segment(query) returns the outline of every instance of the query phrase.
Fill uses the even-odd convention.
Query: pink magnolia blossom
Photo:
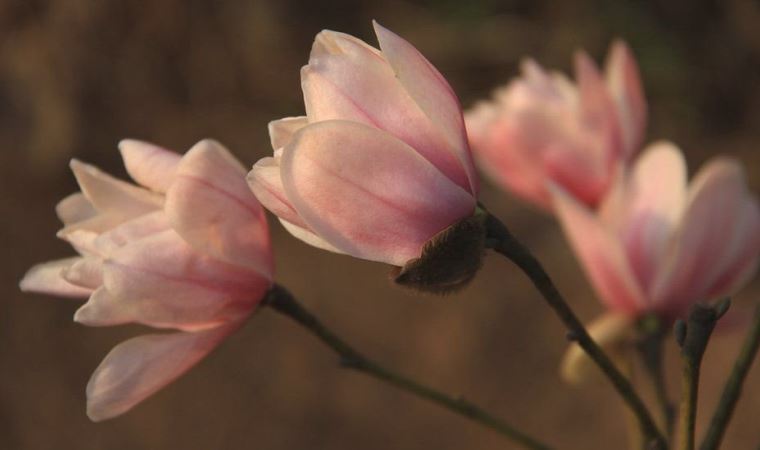
[[[324,30],[315,39],[308,64],[300,72],[307,116],[287,118],[271,122],[269,128],[274,155],[258,161],[248,176],[249,185],[263,205],[279,217],[282,223],[294,236],[317,247],[399,266],[420,255],[423,244],[440,231],[474,212],[478,182],[472,162],[458,99],[441,74],[410,44],[375,22],[375,28],[381,51],[350,35]]]
[[[633,317],[652,312],[667,320],[682,317],[694,302],[713,300],[733,293],[751,278],[757,269],[760,250],[760,209],[755,198],[748,190],[740,163],[728,158],[717,157],[707,163],[687,186],[686,164],[679,149],[666,141],[651,145],[638,159],[629,174],[622,174],[601,204],[597,215],[562,188],[555,185],[551,189],[556,212],[576,254],[601,299],[610,310]]]
[[[41,264],[32,268],[21,281],[21,290],[90,299],[75,313],[75,321],[92,326],[105,326],[134,323],[179,331],[136,337],[116,346],[94,372],[87,387],[87,412],[92,420],[99,421],[122,414],[190,369],[239,326],[249,316],[272,283],[273,263],[264,211],[245,184],[245,170],[224,147],[213,141],[201,141],[183,156],[146,143],[126,140],[119,145],[128,172],[139,186],[116,179],[92,166],[73,160],[70,165],[82,191],[64,198],[57,206],[57,212],[65,227],[57,234],[77,250],[79,256]]]
[[[628,47],[619,40],[611,45],[604,76],[599,71],[593,61],[583,52],[576,53],[575,64],[576,85],[560,73],[547,73],[535,61],[528,59],[522,65],[523,75],[497,91],[492,101],[478,103],[465,117],[471,145],[482,169],[504,188],[541,207],[551,209],[551,198],[544,181],[550,180],[587,205],[594,206],[605,194],[620,163],[628,160],[638,149],[643,139],[646,120],[646,106],[636,63]]]

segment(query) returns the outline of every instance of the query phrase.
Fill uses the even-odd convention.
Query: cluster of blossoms
[[[635,61],[623,42],[613,43],[604,76],[585,53],[576,55],[576,84],[560,74],[548,73],[530,59],[523,64],[523,76],[496,92],[494,100],[478,105],[464,117],[456,95],[441,74],[410,43],[375,23],[380,50],[351,36],[326,30],[317,35],[301,78],[306,114],[269,123],[273,156],[259,160],[249,173],[219,143],[202,140],[183,156],[147,143],[126,140],[119,144],[125,165],[137,185],[123,182],[76,160],[71,166],[82,191],[62,200],[56,210],[65,227],[58,234],[81,255],[32,267],[20,284],[23,290],[89,299],[75,314],[75,321],[93,326],[139,323],[176,332],[137,337],[114,348],[94,373],[87,389],[89,417],[100,421],[123,413],[192,367],[248,318],[273,285],[273,262],[263,204],[297,239],[326,250],[401,267],[422,257],[431,240],[452,226],[479,214],[477,177],[470,146],[482,168],[502,186],[556,216],[608,313],[590,331],[603,342],[619,340],[639,318],[653,313],[668,323],[683,316],[691,304],[733,293],[754,274],[760,251],[760,211],[737,162],[721,156],[707,163],[688,185],[683,155],[672,143],[656,142],[635,156],[644,141],[646,105]]]

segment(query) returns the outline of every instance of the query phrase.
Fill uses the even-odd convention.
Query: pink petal
[[[97,236],[92,244],[98,254],[106,257],[116,250],[132,242],[163,231],[170,229],[167,216],[163,211],[156,211],[136,218],[123,223]]]
[[[558,141],[549,145],[545,148],[541,159],[546,173],[545,177],[569,191],[576,199],[589,206],[596,206],[612,182],[612,172],[600,166],[600,161],[592,154],[567,146],[565,142]]]
[[[465,126],[470,145],[473,151],[476,155],[481,146],[486,145],[492,129],[497,122],[502,111],[500,107],[492,101],[479,101],[471,108],[464,113]]]
[[[103,262],[101,258],[93,256],[86,256],[88,257],[80,258],[70,266],[62,271],[62,277],[68,282],[74,285],[80,286],[91,291],[99,288],[103,282]]]
[[[606,82],[617,110],[624,146],[626,157],[630,157],[640,146],[644,138],[647,115],[647,107],[639,71],[634,57],[629,47],[622,40],[615,40],[611,46],[606,66]]]
[[[290,234],[308,244],[318,248],[336,253],[344,253],[311,231],[307,229],[289,222],[280,218],[280,222],[283,226]]]
[[[687,205],[672,243],[670,253],[662,271],[658,274],[653,287],[653,297],[659,308],[677,315],[681,314],[694,302],[707,300],[709,287],[720,277],[721,261],[732,252],[731,243],[726,240],[740,223],[743,216],[747,194],[743,170],[736,161],[726,158],[714,158],[698,172],[689,189]]]
[[[237,328],[237,324],[194,333],[179,333],[147,335],[131,339],[116,346],[106,357],[94,372],[87,386],[87,413],[90,419],[97,422],[115,417],[124,413],[185,373],[221,343],[220,342]]]
[[[316,38],[308,66],[302,68],[302,85],[307,114],[310,122],[329,120],[345,120],[363,123],[389,132],[408,144],[431,162],[450,178],[465,189],[469,189],[468,175],[459,161],[456,151],[444,135],[420,108],[399,82],[389,64],[377,51],[358,39],[341,33],[323,31]]]
[[[649,146],[636,162],[629,182],[627,186],[626,205],[620,225],[619,232],[624,242],[631,265],[637,277],[646,289],[650,286],[655,275],[661,271],[668,242],[674,232],[685,206],[686,198],[687,168],[683,156],[679,149],[670,142],[658,142]]]
[[[280,161],[278,158],[266,157],[256,162],[247,177],[248,186],[262,205],[267,209],[277,216],[302,228],[308,228],[298,214],[285,194],[282,182],[281,175]]]
[[[601,299],[611,308],[627,314],[635,314],[646,306],[642,291],[632,271],[621,243],[618,238],[589,211],[576,200],[556,186],[550,188],[552,194],[556,213],[575,253]]]
[[[136,140],[127,139],[120,142],[119,147],[127,172],[139,184],[155,192],[165,193],[172,181],[180,160],[180,155],[156,145]]]
[[[614,117],[615,110],[607,88],[596,66],[589,56],[583,52],[578,52],[575,61],[576,79],[580,97],[581,115],[579,119],[585,132],[601,138],[603,143],[597,148],[593,146],[585,150],[592,151],[597,150],[601,154],[593,154],[592,158],[600,163],[600,167],[607,168],[623,155],[620,131]]]
[[[113,296],[104,286],[100,286],[92,292],[87,302],[76,311],[74,317],[74,321],[89,326],[110,326],[126,324],[134,321],[135,314],[133,310],[122,300]]]
[[[247,186],[245,178],[246,172],[237,160],[225,148],[215,141],[205,140],[195,145],[182,159],[174,182],[167,192],[165,211],[173,228],[192,246],[201,253],[208,254],[228,263],[240,265],[256,271],[268,278],[272,278],[273,264],[267,224],[263,209]]]
[[[24,292],[31,292],[59,296],[77,298],[85,298],[89,296],[92,290],[75,285],[70,283],[63,278],[63,271],[83,258],[73,257],[39,264],[29,269],[20,282],[19,287]]]
[[[285,148],[282,158],[282,180],[287,196],[311,230],[333,246],[349,254],[366,259],[401,265],[420,254],[423,244],[435,234],[473,212],[476,200],[468,193],[455,184],[411,148],[387,133],[355,122],[326,121],[307,126],[297,133],[291,143]]]
[[[306,116],[301,116],[297,117],[289,117],[269,122],[268,128],[271,144],[274,151],[286,145],[292,138],[293,134],[308,123]]]
[[[103,283],[108,295],[93,295],[77,314],[77,320],[88,325],[111,325],[115,323],[135,322],[157,327],[171,327],[184,330],[196,330],[215,326],[247,316],[261,299],[272,282],[257,273],[224,263],[196,252],[183,241],[172,229],[131,243],[114,252],[104,266]]]
[[[436,68],[412,45],[400,37],[373,21],[374,28],[383,54],[407,92],[422,110],[447,138],[470,182],[470,192],[476,196],[478,189],[478,182],[468,144],[459,101],[452,88]]]
[[[64,225],[68,225],[86,220],[95,216],[97,212],[92,205],[81,192],[76,192],[62,199],[56,206],[56,214]]]
[[[544,186],[548,177],[538,158],[540,154],[538,149],[526,141],[525,130],[520,122],[506,121],[494,125],[484,144],[476,147],[478,160],[483,171],[506,188],[530,202],[546,208],[550,208],[551,200]]]
[[[95,244],[98,234],[97,232],[87,230],[76,227],[67,227],[57,232],[57,237],[68,242],[78,252],[82,255],[99,255],[100,253]]]
[[[86,164],[74,159],[70,164],[71,168],[84,195],[98,212],[110,212],[122,217],[132,217],[150,212],[160,208],[162,204],[161,196],[115,178],[102,171],[94,166]]]
[[[710,288],[707,298],[716,298],[734,293],[754,276],[758,267],[758,255],[760,251],[760,208],[755,197],[747,195],[741,213],[736,221],[727,250],[720,261],[715,261],[719,275]]]

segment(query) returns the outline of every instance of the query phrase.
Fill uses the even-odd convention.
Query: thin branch
[[[725,310],[723,306],[714,307],[696,304],[691,309],[686,322],[682,321],[677,322],[675,328],[676,338],[681,348],[682,372],[681,403],[680,401],[679,422],[680,450],[694,450],[694,443],[695,423],[697,410],[699,381],[701,362],[711,335],[717,321]],[[722,308],[722,312],[717,311]]]
[[[666,441],[658,429],[649,411],[628,380],[617,368],[590,336],[582,323],[559,292],[540,263],[524,245],[514,238],[505,225],[489,213],[486,223],[487,231],[486,246],[505,256],[518,266],[528,277],[567,328],[569,338],[576,341],[579,345],[600,368],[637,418],[648,450],[662,450],[667,448]]]
[[[654,389],[655,398],[660,409],[664,427],[667,436],[671,436],[674,427],[675,409],[668,395],[663,364],[665,338],[668,333],[668,327],[664,326],[661,320],[655,316],[647,316],[640,321],[639,326],[641,337],[636,347],[640,354],[646,371]]]
[[[741,393],[743,384],[760,347],[760,305],[757,305],[755,312],[752,327],[749,332],[738,357],[723,390],[720,400],[699,450],[714,450],[718,449]]]
[[[285,289],[275,284],[264,300],[265,305],[294,320],[338,354],[342,366],[358,371],[388,383],[415,396],[425,399],[493,430],[524,448],[531,450],[552,450],[549,446],[522,432],[474,404],[459,397],[453,397],[435,390],[418,382],[383,367],[365,357],[327,328],[312,314],[299,304],[295,298]]]

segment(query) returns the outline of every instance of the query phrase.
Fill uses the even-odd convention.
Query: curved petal
[[[81,192],[76,192],[59,201],[55,208],[58,217],[64,225],[69,225],[87,220],[97,215],[97,211],[93,207],[91,203],[87,199]]]
[[[715,271],[720,274],[710,287],[708,298],[716,298],[732,294],[750,280],[757,270],[759,261],[760,245],[760,208],[755,198],[748,195],[740,215],[737,219],[726,251],[723,258],[715,263],[718,267]]]
[[[541,160],[545,173],[544,183],[547,178],[553,182],[561,186],[584,204],[594,207],[598,204],[601,198],[605,193],[612,181],[612,172],[601,167],[599,160],[594,159],[594,155],[578,151],[562,142],[555,142],[549,144],[544,150]]]
[[[273,270],[273,263],[266,220],[263,209],[247,186],[243,167],[221,144],[210,140],[204,140],[195,145],[183,158],[177,170],[175,181],[167,192],[165,211],[173,228],[193,247],[202,253],[208,254],[231,264],[236,264],[257,271],[264,276],[271,279]]]
[[[303,228],[308,228],[298,214],[285,194],[282,182],[279,158],[265,157],[256,162],[246,178],[250,189],[262,205],[278,217]]]
[[[731,244],[726,242],[726,233],[734,230],[742,215],[747,193],[743,171],[738,162],[727,158],[715,158],[701,169],[690,186],[687,204],[667,256],[663,269],[655,280],[653,287],[653,299],[660,308],[677,315],[683,313],[693,302],[707,300],[708,288],[719,278],[721,268],[719,263],[731,249]]]
[[[116,250],[130,243],[154,234],[160,232],[171,229],[164,211],[157,211],[125,222],[97,236],[92,244],[97,253],[105,257],[111,254]]]
[[[288,197],[299,214],[315,233],[335,247],[349,254],[366,259],[401,265],[420,254],[423,244],[435,234],[462,218],[472,214],[475,206],[475,199],[445,176],[410,147],[389,134],[371,127],[354,122],[326,121],[307,126],[297,133],[290,145],[285,148],[281,161],[283,186]]]
[[[619,231],[624,242],[631,265],[642,285],[648,290],[654,277],[661,269],[668,245],[667,244],[673,233],[683,212],[686,200],[687,171],[685,161],[681,152],[676,146],[668,142],[657,142],[648,147],[636,162],[626,187],[625,200],[625,209],[622,214]]]
[[[635,314],[645,307],[645,298],[630,266],[620,240],[589,211],[573,198],[553,184],[550,188],[552,194],[556,213],[575,253],[601,299],[612,309],[629,314]]]
[[[38,264],[29,269],[22,279],[19,284],[21,291],[26,292],[32,292],[58,296],[77,298],[87,298],[93,290],[75,285],[70,283],[63,278],[63,271],[83,258],[78,257],[74,257]]]
[[[623,156],[622,144],[619,125],[615,120],[615,110],[606,85],[593,61],[585,52],[577,52],[575,59],[576,81],[577,81],[580,103],[580,123],[587,133],[599,137],[603,145],[597,146],[589,146],[586,151],[602,153],[593,154],[591,159],[600,162],[599,167],[609,169],[610,165]]]
[[[633,335],[635,319],[628,315],[616,313],[606,313],[588,325],[587,330],[594,341],[615,361],[615,356],[620,354]],[[582,348],[577,343],[573,343],[568,349],[563,358],[560,369],[562,378],[567,382],[573,384],[579,384],[591,378],[592,374],[599,370],[596,365]]]
[[[491,178],[507,189],[526,200],[548,209],[552,202],[544,186],[548,177],[538,158],[541,153],[531,144],[526,142],[525,129],[519,121],[504,121],[494,125],[485,138],[483,144],[475,147],[477,156],[481,169]]]
[[[290,142],[294,133],[308,124],[307,116],[299,116],[297,117],[289,117],[269,122],[268,129],[271,143],[273,150],[277,150]]]
[[[310,122],[329,120],[345,120],[363,123],[389,132],[415,149],[450,178],[465,189],[469,189],[468,175],[461,164],[451,144],[414,101],[399,82],[388,63],[379,52],[356,38],[340,33],[324,31],[317,35],[309,62],[302,70],[302,85],[307,114]]]
[[[220,342],[237,328],[237,324],[201,332],[146,335],[131,339],[116,346],[105,358],[94,372],[87,386],[87,413],[90,419],[97,422],[115,417],[124,413],[185,373],[221,343]]]
[[[165,193],[172,181],[181,157],[176,153],[150,143],[128,139],[119,142],[119,147],[127,172],[139,184],[155,192]]]
[[[87,302],[78,308],[74,315],[73,321],[89,326],[109,326],[125,324],[132,322],[134,318],[134,314],[131,309],[127,308],[123,301],[111,295],[103,285],[92,292]]]
[[[326,241],[307,229],[289,222],[283,219],[279,219],[284,228],[292,235],[302,241],[308,244],[323,250],[332,251],[330,252],[345,254],[345,252],[343,252]]]
[[[479,101],[464,113],[465,126],[469,142],[472,149],[475,154],[480,147],[487,144],[491,130],[499,118],[501,110],[494,101]]]
[[[122,217],[131,217],[143,214],[161,208],[164,199],[159,195],[115,178],[94,166],[73,159],[70,163],[71,168],[84,195],[98,212],[111,212]]]
[[[56,237],[70,243],[76,250],[82,254],[99,254],[98,250],[95,246],[95,241],[98,235],[114,228],[130,220],[132,218],[123,216],[118,212],[112,212],[100,213],[88,219],[68,225],[63,228],[56,233]],[[140,217],[139,215],[134,217]]]
[[[62,276],[67,282],[91,290],[96,290],[103,284],[103,263],[101,258],[94,256],[88,256],[83,258],[80,258],[68,267],[63,269]]]
[[[373,25],[383,54],[407,92],[438,129],[446,136],[470,182],[470,192],[475,196],[478,191],[478,182],[468,144],[459,100],[450,85],[435,67],[415,48],[402,38],[373,21]]]
[[[76,251],[83,255],[99,255],[99,252],[95,244],[98,234],[97,232],[79,228],[67,227],[57,232],[57,237],[68,242]]]
[[[629,47],[622,40],[615,40],[612,44],[609,51],[605,71],[607,85],[616,107],[626,157],[630,157],[636,151],[643,141],[646,125],[647,107],[639,71],[634,57]]]
[[[172,229],[134,242],[116,251],[104,265],[103,284],[108,294],[93,295],[78,313],[80,322],[90,325],[111,325],[115,323],[135,322],[157,327],[171,327],[184,330],[195,330],[207,328],[238,319],[249,314],[261,299],[272,282],[257,273],[224,263],[196,252],[183,241]]]

